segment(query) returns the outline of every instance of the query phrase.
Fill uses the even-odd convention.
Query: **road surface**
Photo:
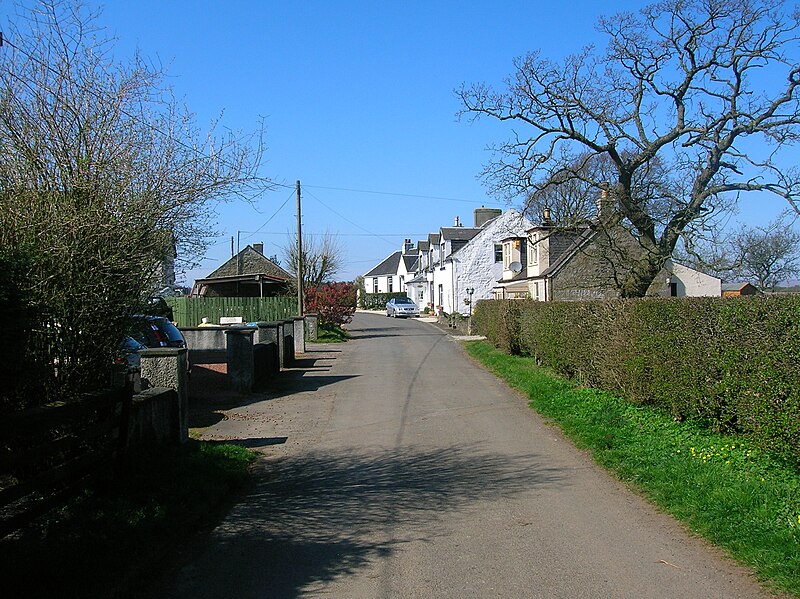
[[[299,597],[384,598],[406,597],[657,598],[751,598],[768,596],[747,573],[655,509],[595,465],[527,407],[525,400],[468,359],[455,341],[431,325],[417,320],[397,320],[374,314],[357,314],[349,328],[355,338],[346,344],[309,346],[301,370],[283,374],[278,387],[226,412],[226,417],[205,431],[206,438],[236,440],[263,452],[253,488],[214,531],[201,538],[156,593],[159,597],[270,598]]]

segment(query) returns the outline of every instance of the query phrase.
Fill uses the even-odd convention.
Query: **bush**
[[[692,419],[717,432],[733,431],[747,434],[759,445],[800,466],[800,389],[797,384],[797,364],[800,357],[800,296],[746,298],[709,298],[618,300],[599,302],[541,302],[510,300],[480,301],[475,312],[475,329],[503,352],[531,355],[540,364],[586,385],[620,394],[633,402],[657,406],[679,420]]]
[[[350,323],[356,308],[356,287],[351,283],[331,283],[307,290],[305,300],[307,311],[318,314],[320,326],[334,325],[339,326]]]

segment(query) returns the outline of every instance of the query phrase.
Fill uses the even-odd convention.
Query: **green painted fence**
[[[172,307],[175,321],[179,327],[186,327],[197,326],[205,316],[210,323],[218,324],[220,317],[242,317],[244,322],[281,320],[297,315],[297,301],[295,297],[239,298],[232,297],[224,298],[200,298],[180,297],[166,299],[167,303]]]

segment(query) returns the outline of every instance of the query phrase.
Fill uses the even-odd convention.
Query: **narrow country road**
[[[358,314],[349,328],[355,338],[346,344],[309,346],[302,369],[289,374],[279,388],[227,413],[227,418],[206,430],[206,438],[234,439],[261,450],[265,457],[257,466],[255,485],[218,527],[199,542],[157,593],[157,597],[235,598],[335,597],[340,598],[448,597],[571,598],[750,598],[767,596],[746,573],[601,471],[528,408],[524,400],[467,358],[455,341],[424,321],[387,319],[384,315]]]

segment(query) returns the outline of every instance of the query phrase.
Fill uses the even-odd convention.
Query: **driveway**
[[[417,320],[394,320],[378,314],[357,314],[349,328],[355,339],[339,345],[309,345],[302,368],[283,375],[273,391],[250,398],[248,405],[233,408],[204,432],[206,438],[236,440],[262,452],[253,487],[217,528],[201,538],[156,595],[163,597],[235,597],[239,598],[330,597],[355,598],[433,597],[650,598],[709,597],[746,598],[769,596],[742,570],[605,473],[530,410],[522,398],[468,359],[458,345],[441,330]]]

